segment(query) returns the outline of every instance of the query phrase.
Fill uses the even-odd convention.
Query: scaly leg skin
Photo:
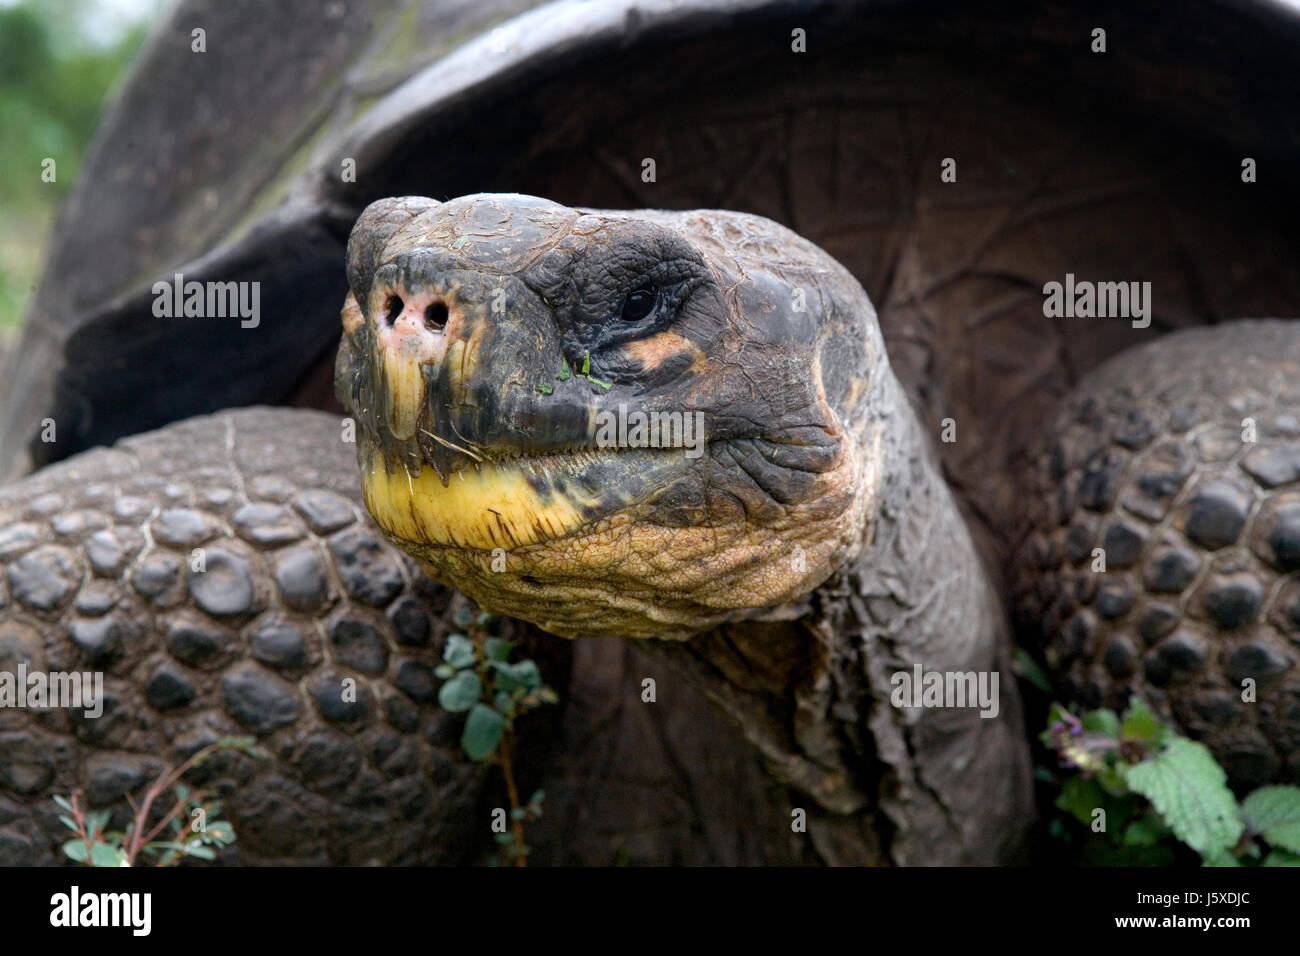
[[[101,671],[106,692],[102,717],[86,719],[81,710],[0,708],[0,865],[54,863],[68,837],[51,796],[83,788],[90,806],[114,808],[112,827],[129,822],[128,794],[135,798],[161,771],[226,735],[256,735],[269,760],[223,751],[186,778],[220,793],[238,837],[224,861],[244,863],[427,864],[460,862],[489,839],[488,825],[478,806],[491,767],[468,761],[458,746],[462,719],[437,707],[434,670],[462,597],[429,581],[373,528],[357,496],[355,446],[344,441],[339,417],[309,411],[249,409],[198,418],[72,458],[0,491],[0,671]],[[569,651],[552,640],[538,659],[548,680],[563,690]],[[506,621],[502,626],[532,651],[536,632]],[[355,680],[355,701],[344,700],[344,679]]]
[[[1019,563],[1018,602],[1025,631],[1042,635],[1048,668],[1059,676],[1059,693],[1088,707],[1122,708],[1135,693],[1215,753],[1235,787],[1249,789],[1266,782],[1300,782],[1300,519],[1300,324],[1293,321],[1235,321],[1220,326],[1184,331],[1122,354],[1092,374],[1063,406],[1033,460],[1026,535]]]

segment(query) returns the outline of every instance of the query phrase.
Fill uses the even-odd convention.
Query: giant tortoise
[[[315,4],[182,4],[159,29],[106,122],[66,209],[1,403],[0,447],[13,474],[71,456],[0,492],[0,654],[39,668],[100,668],[110,687],[104,716],[0,712],[0,851],[6,860],[51,861],[59,827],[48,796],[82,784],[93,803],[117,807],[159,765],[241,727],[263,738],[270,762],[235,756],[209,769],[240,829],[237,860],[453,862],[481,853],[496,785],[455,753],[456,720],[437,710],[431,666],[464,596],[509,616],[567,702],[557,725],[537,724],[530,772],[551,792],[534,859],[548,862],[1022,862],[1033,816],[1027,734],[1010,666],[1011,628],[1043,657],[1064,700],[1110,705],[1134,692],[1214,749],[1237,787],[1300,777],[1298,337],[1284,320],[1296,305],[1294,189],[1282,173],[1300,149],[1285,93],[1295,85],[1296,12],[1273,3],[1214,2],[1175,21],[1142,4],[1009,4],[997,20],[966,3],[570,2],[525,5]],[[700,457],[593,447],[596,418],[622,405],[703,415],[709,438]],[[915,671],[1000,676],[996,708],[916,708],[890,701],[894,676]],[[174,283],[258,283],[257,313],[163,317]],[[343,703],[335,689],[350,676],[365,692]],[[1237,686],[1258,682],[1258,703],[1242,704]]]

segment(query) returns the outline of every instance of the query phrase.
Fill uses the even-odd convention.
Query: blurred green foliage
[[[31,0],[11,5],[0,2],[0,340],[12,337],[19,327],[26,304],[39,277],[41,258],[59,204],[75,181],[85,150],[116,82],[168,1],[164,0]],[[48,156],[56,161],[57,181],[42,182],[42,161]]]

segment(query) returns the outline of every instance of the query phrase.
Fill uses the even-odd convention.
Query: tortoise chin
[[[620,636],[683,639],[723,622],[792,602],[813,590],[860,544],[863,510],[853,463],[826,477],[827,497],[844,505],[833,515],[824,498],[816,513],[771,525],[759,525],[731,495],[708,495],[717,449],[697,462],[684,457],[679,449],[578,449],[490,460],[450,473],[444,481],[430,469],[390,468],[376,442],[362,438],[360,449],[363,495],[369,511],[385,534],[418,561],[431,578],[461,590],[487,610],[532,622],[563,637]]]

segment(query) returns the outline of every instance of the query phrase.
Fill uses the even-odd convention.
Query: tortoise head
[[[348,295],[335,389],[355,419],[365,502],[380,527],[436,579],[460,589],[490,610],[529,621],[562,636],[686,637],[723,621],[788,605],[806,595],[866,545],[879,477],[879,419],[868,413],[875,382],[888,374],[874,314],[857,281],[817,248],[768,220],[727,212],[621,212],[578,210],[519,194],[481,194],[444,202],[409,197],[375,202],[359,218],[348,241]]]

